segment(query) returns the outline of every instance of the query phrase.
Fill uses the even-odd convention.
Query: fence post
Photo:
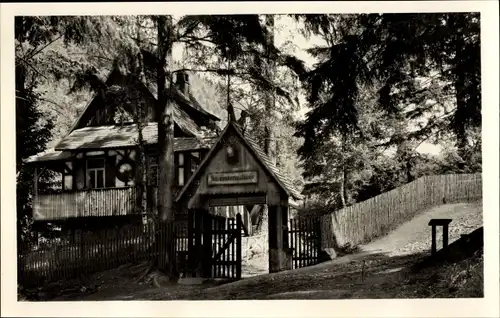
[[[316,251],[316,261],[318,264],[320,260],[321,250],[322,233],[321,228],[321,217],[317,217],[315,221],[316,225],[316,231],[317,239],[316,244],[317,242]]]
[[[236,260],[237,264],[236,269],[236,279],[241,279],[241,273],[242,253],[242,241],[241,236],[242,226],[241,228],[242,222],[242,218],[240,213],[239,212],[236,216],[236,224],[237,222],[236,231],[237,244],[236,255]]]
[[[83,269],[81,269],[86,267],[85,259],[84,244],[84,239],[83,234],[81,230],[77,230],[78,233],[77,234],[79,245],[79,253],[81,261],[79,263],[77,267],[78,267],[78,277],[82,276],[82,273]]]

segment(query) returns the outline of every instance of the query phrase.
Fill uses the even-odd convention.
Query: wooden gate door
[[[321,239],[321,233],[320,218],[299,218],[297,219],[290,219],[289,224],[289,240],[292,251],[292,265],[293,269],[304,267],[317,264],[320,262]]]
[[[241,214],[237,214],[236,218],[225,218],[221,216],[210,215],[210,226],[212,243],[211,250],[211,276],[214,278],[224,278],[237,280],[241,278],[241,270],[242,260],[241,245],[242,221]]]

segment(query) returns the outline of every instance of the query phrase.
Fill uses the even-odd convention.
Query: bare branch
[[[48,43],[37,50],[35,52],[35,48],[33,51],[27,59],[31,59],[32,58],[36,55],[38,54],[53,43],[62,38],[62,34],[51,41],[48,42]]]
[[[189,26],[186,30],[182,35],[178,35],[177,40],[179,40],[188,36],[188,34],[192,33],[200,24],[200,22],[199,21],[195,21],[190,27]]]
[[[15,56],[18,58],[26,64],[26,66],[30,67],[36,73],[46,79],[48,79],[47,76],[46,76],[39,71],[27,61],[22,57],[18,56]]]
[[[137,42],[137,43],[141,43],[148,44],[152,46],[157,46],[157,43],[156,43],[149,41],[140,39],[136,37],[134,37],[130,35],[129,34],[129,38]]]
[[[187,44],[198,42],[206,42],[211,44],[216,45],[216,43],[210,40],[210,36],[202,37],[189,36],[185,36],[185,37],[179,39],[178,41],[182,43],[189,43]]]

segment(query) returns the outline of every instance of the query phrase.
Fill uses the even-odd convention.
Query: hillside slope
[[[468,234],[483,225],[482,202],[472,203],[447,204],[434,207],[417,215],[414,218],[403,224],[387,235],[360,247],[364,251],[382,251],[391,255],[398,255],[413,254],[419,252],[429,251],[431,242],[431,228],[427,223],[433,218],[448,218],[453,220],[449,226],[449,244],[458,239],[463,234]],[[442,229],[438,226],[437,235],[437,244],[439,250],[442,245]]]

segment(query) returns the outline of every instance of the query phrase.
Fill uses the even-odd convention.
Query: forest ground
[[[448,204],[435,207],[418,215],[386,236],[360,247],[361,252],[345,256],[313,266],[277,273],[252,276],[233,283],[222,284],[214,282],[200,285],[161,284],[161,288],[155,287],[151,282],[138,280],[139,273],[144,270],[144,265],[127,265],[108,271],[96,274],[84,281],[67,282],[68,287],[59,286],[57,294],[47,295],[46,300],[201,300],[216,299],[220,300],[239,299],[341,299],[352,298],[356,299],[377,298],[482,297],[483,289],[483,252],[482,248],[471,257],[453,264],[439,264],[416,271],[411,270],[412,266],[429,255],[430,243],[430,228],[427,224],[431,218],[452,218],[449,233],[450,244],[463,234],[467,234],[483,225],[482,204],[478,203]],[[438,231],[438,248],[440,248],[441,235]]]

